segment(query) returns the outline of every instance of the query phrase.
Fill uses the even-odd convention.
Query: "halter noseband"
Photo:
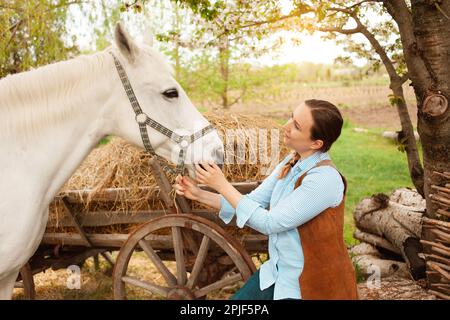
[[[195,132],[194,134],[181,136],[152,119],[146,114],[142,110],[124,69],[117,57],[111,52],[109,52],[112,56],[121,81],[128,98],[135,113],[135,119],[139,126],[141,136],[145,149],[153,156],[159,157],[154,150],[150,142],[147,129],[147,125],[174,141],[179,145],[180,149],[178,162],[175,170],[170,167],[166,168],[174,173],[184,174],[184,170],[186,151],[189,145],[213,130],[215,130],[213,126],[209,125],[199,131]]]

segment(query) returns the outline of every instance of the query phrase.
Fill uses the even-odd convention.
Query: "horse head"
[[[121,137],[138,146],[153,149],[156,154],[174,163],[184,162],[192,176],[193,172],[193,165],[199,163],[211,160],[219,164],[223,164],[223,144],[218,134],[203,115],[197,110],[180,85],[173,77],[171,68],[163,56],[147,43],[138,45],[130,36],[120,23],[115,28],[115,46],[110,49],[120,76],[122,68],[123,75],[115,82],[118,86],[111,89],[112,114],[114,126],[112,133]],[[146,146],[144,134],[142,130],[147,130],[148,142]],[[182,153],[184,158],[180,159]]]

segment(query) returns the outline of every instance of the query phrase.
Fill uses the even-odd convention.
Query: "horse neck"
[[[68,179],[98,142],[110,129],[105,117],[107,101],[116,80],[114,76],[115,69],[111,59],[106,59],[107,53],[103,52],[91,56],[87,56],[51,66],[52,70],[36,70],[35,78],[40,79],[46,72],[53,75],[55,81],[42,84],[47,91],[47,95],[32,88],[36,97],[34,104],[28,106],[25,102],[33,100],[22,92],[16,101],[21,101],[22,105],[17,104],[13,106],[17,114],[9,119],[17,120],[18,124],[9,123],[8,129],[9,137],[0,136],[0,143],[5,144],[8,151],[17,158],[7,157],[0,161],[5,171],[8,166],[15,175],[23,175],[25,179],[33,178],[40,182],[33,191],[42,197],[44,207],[49,202]],[[20,116],[20,112],[29,112],[34,117],[29,117]],[[69,72],[69,76],[63,74],[58,76],[58,72]],[[92,68],[90,74],[85,74],[88,68]],[[22,75],[22,80],[27,80],[27,75]],[[33,165],[29,166],[30,158]]]

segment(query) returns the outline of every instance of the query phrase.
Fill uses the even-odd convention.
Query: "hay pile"
[[[130,214],[134,211],[143,210],[157,210],[164,209],[164,203],[157,198],[157,194],[153,194],[153,198],[148,200],[150,194],[143,195],[139,190],[140,186],[155,187],[156,183],[148,164],[150,157],[143,149],[136,148],[120,138],[114,137],[105,145],[101,145],[93,150],[60,191],[60,196],[69,190],[82,190],[89,189],[93,191],[88,199],[83,199],[75,208],[77,212],[98,211],[118,211],[124,214]],[[227,144],[226,129],[257,129],[268,129],[267,145],[269,156],[271,152],[270,144],[272,139],[270,129],[281,129],[281,125],[271,119],[255,115],[247,115],[227,113],[216,114],[212,113],[205,113],[204,116],[215,126],[225,145]],[[269,165],[261,165],[259,158],[256,164],[248,163],[250,148],[256,148],[249,143],[249,138],[245,136],[249,131],[234,131],[241,136],[236,140],[245,141],[246,145],[244,159],[240,159],[244,164],[225,164],[223,168],[224,173],[228,180],[235,182],[263,180],[267,172],[263,169]],[[128,188],[114,202],[108,202],[96,201],[96,195],[101,194],[106,188]],[[60,201],[56,200],[50,205],[49,221],[59,221],[65,215],[65,210]],[[128,228],[97,228],[94,232],[129,232]],[[280,130],[279,151],[280,149],[279,162],[290,151],[282,145]],[[69,227],[58,230],[52,228],[52,232],[71,231]],[[205,208],[197,203],[193,203],[193,208]],[[170,182],[174,183],[175,176],[168,175]],[[234,151],[236,152],[238,142],[234,141]]]

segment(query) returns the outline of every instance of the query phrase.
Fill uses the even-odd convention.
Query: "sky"
[[[343,49],[336,45],[335,41],[325,41],[319,38],[321,33],[317,32],[312,35],[301,35],[301,44],[296,44],[289,40],[280,47],[278,55],[267,55],[254,60],[254,62],[263,65],[285,64],[289,63],[308,62],[328,64],[332,64],[337,57],[343,53]],[[280,0],[282,9],[281,11],[282,15],[286,15],[290,13],[293,8],[292,1],[290,0]],[[282,34],[286,39],[290,39],[293,35],[293,32],[283,31]]]
[[[251,62],[263,65],[269,65],[293,63],[308,62],[328,64],[332,64],[337,57],[343,53],[343,49],[336,45],[334,41],[325,41],[320,38],[320,33],[315,33],[312,35],[303,35],[299,38],[301,39],[301,44],[296,44],[289,40],[280,47],[277,53],[269,55],[265,55],[256,59],[251,59]],[[290,38],[289,32],[286,32],[286,39]]]

